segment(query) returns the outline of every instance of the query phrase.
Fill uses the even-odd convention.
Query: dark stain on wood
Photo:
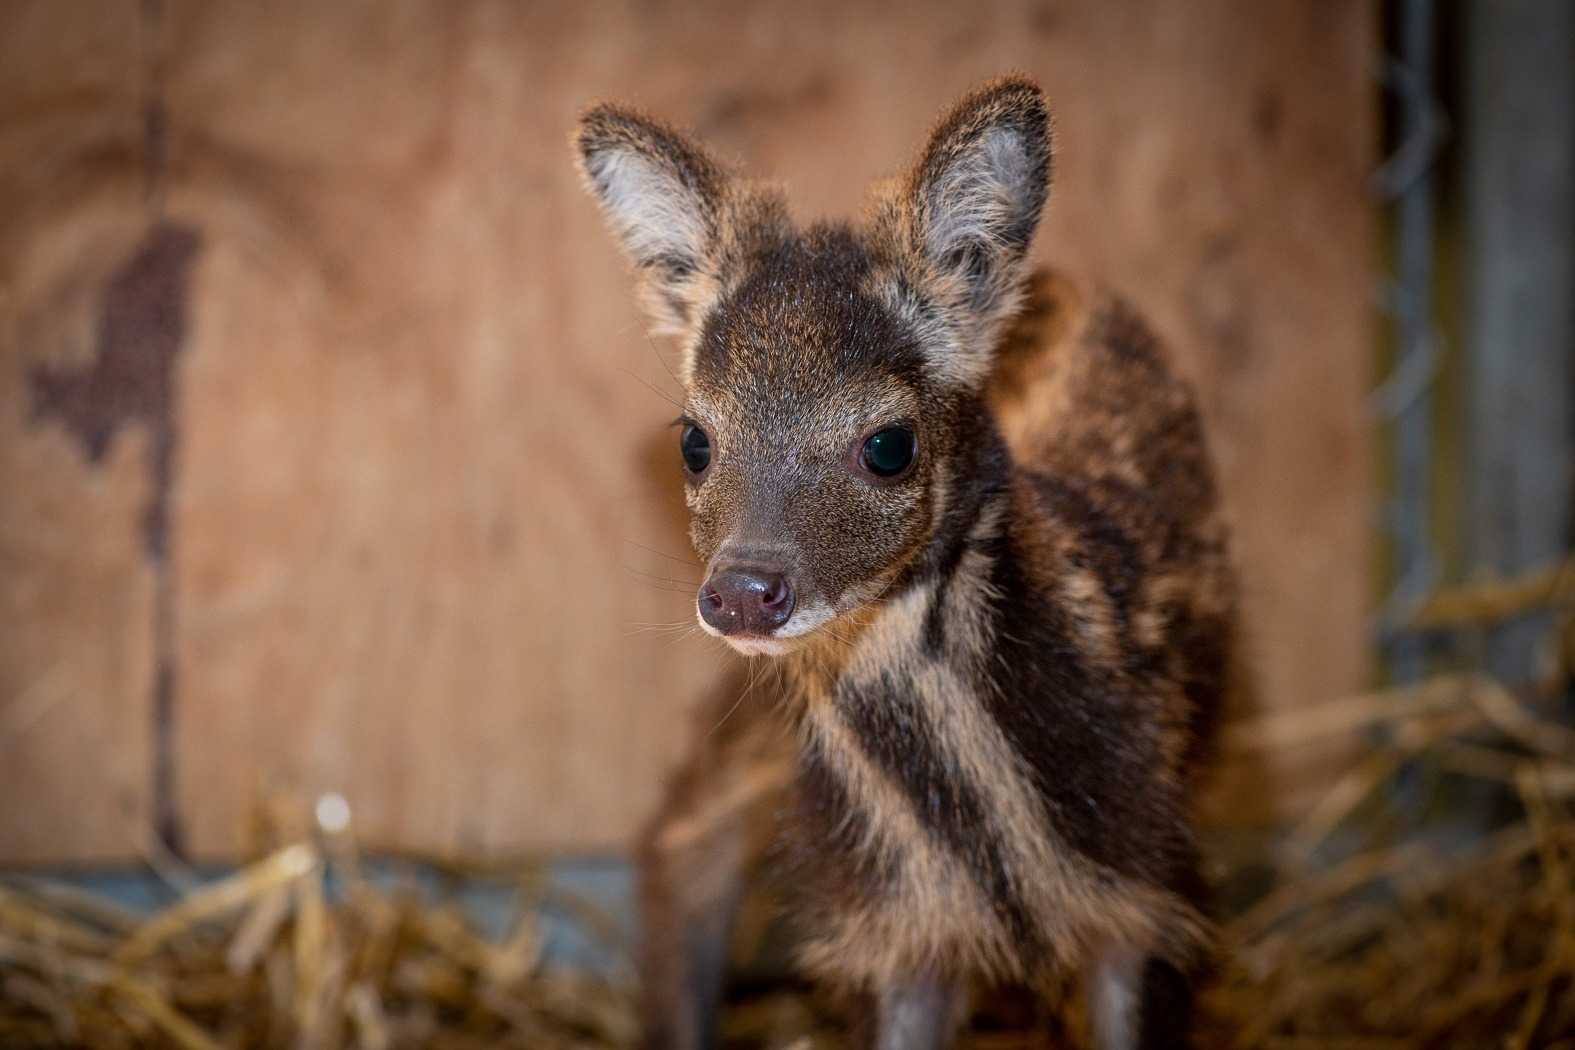
[[[132,423],[146,426],[149,436],[150,494],[143,518],[143,547],[156,575],[154,718],[154,800],[158,833],[172,849],[178,849],[181,837],[174,802],[173,725],[176,682],[173,593],[168,554],[171,546],[170,494],[176,469],[180,432],[176,404],[177,363],[186,338],[189,275],[202,243],[196,230],[163,220],[155,224],[129,260],[109,279],[100,306],[93,360],[78,367],[37,366],[30,375],[33,420],[56,420],[79,444],[88,463],[101,463],[120,431]]]
[[[166,221],[155,226],[126,264],[108,282],[100,308],[94,359],[83,367],[37,366],[31,374],[33,419],[55,418],[79,443],[89,463],[100,464],[117,435],[126,425],[141,422],[149,428],[151,440],[149,455],[154,488],[144,518],[144,546],[151,560],[164,560],[168,550],[168,492],[173,474],[178,428],[174,410],[175,365],[185,337],[188,275],[201,243],[195,231]]]
[[[702,134],[725,135],[734,129],[752,124],[783,120],[802,113],[825,108],[836,98],[837,90],[832,78],[822,71],[816,71],[795,84],[779,88],[758,85],[738,86],[718,92],[704,111],[697,130]]]
[[[1284,103],[1279,94],[1271,88],[1263,88],[1258,93],[1253,103],[1251,120],[1254,134],[1266,144],[1271,145],[1277,143],[1284,120]]]

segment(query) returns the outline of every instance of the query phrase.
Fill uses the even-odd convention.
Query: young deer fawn
[[[702,628],[745,655],[768,655],[783,672],[771,702],[710,711],[711,732],[679,776],[641,847],[647,1036],[652,1046],[710,1046],[733,907],[749,862],[773,845],[789,870],[803,966],[868,1006],[868,1038],[878,1047],[945,1047],[966,1018],[969,989],[1001,983],[1048,990],[1081,973],[1094,1037],[1103,1049],[1185,1045],[1194,983],[1210,955],[1190,801],[1232,660],[1234,595],[1216,489],[1194,401],[1152,336],[1123,304],[1060,275],[1028,275],[1025,258],[1049,190],[1050,121],[1038,86],[1011,76],[967,96],[939,123],[907,176],[877,186],[863,222],[794,228],[778,190],[737,177],[672,128],[625,108],[602,104],[583,115],[575,140],[584,177],[636,269],[656,329],[679,336],[684,403],[679,442],[693,544],[706,569],[696,606]]]

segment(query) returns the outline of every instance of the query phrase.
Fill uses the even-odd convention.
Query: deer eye
[[[680,439],[680,451],[686,468],[691,474],[698,475],[704,472],[709,465],[711,454],[709,438],[704,431],[694,424],[686,423],[683,427]]]
[[[916,440],[912,430],[904,426],[894,426],[876,432],[865,441],[860,454],[861,465],[872,474],[882,478],[890,478],[900,474],[912,464],[916,450]]]

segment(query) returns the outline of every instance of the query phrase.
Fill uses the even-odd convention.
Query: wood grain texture
[[[138,159],[142,132],[134,8],[75,17],[55,4],[10,4],[0,19],[0,316],[0,860],[17,863],[134,856],[150,823],[153,579],[143,555],[142,518],[149,495],[148,436],[140,427],[120,431],[95,463],[71,429],[38,410],[35,385],[41,369],[88,369],[97,351],[100,292],[133,249],[144,228],[143,175]]]
[[[1115,286],[1145,309],[1204,390],[1238,539],[1264,703],[1293,705],[1353,688],[1363,681],[1369,485],[1363,398],[1369,375],[1369,217],[1362,185],[1374,154],[1373,17],[1368,2],[1263,5],[1234,2],[803,4],[245,4],[168,2],[158,40],[167,123],[166,209],[202,235],[177,407],[184,437],[173,497],[180,687],[174,744],[178,813],[198,854],[237,850],[249,810],[264,792],[342,790],[371,839],[436,849],[604,848],[623,844],[688,736],[687,710],[722,667],[715,647],[641,627],[688,622],[696,568],[687,562],[664,352],[644,337],[628,276],[572,172],[566,139],[578,109],[596,98],[624,98],[692,126],[749,171],[782,177],[804,217],[855,211],[866,182],[905,163],[937,110],[974,83],[1013,67],[1041,78],[1058,113],[1056,179],[1040,257]],[[39,723],[21,745],[25,766],[0,765],[0,784],[80,825],[41,835],[0,814],[0,858],[82,856],[125,848],[112,765],[145,766],[147,572],[134,530],[140,477],[133,427],[102,466],[86,468],[60,432],[28,422],[24,372],[51,349],[15,336],[25,316],[65,329],[89,316],[95,283],[82,277],[82,302],[51,299],[85,243],[135,244],[140,204],[133,193],[123,211],[56,207],[28,241],[4,238],[6,351],[0,370],[5,499],[0,537],[9,614],[57,648],[4,640],[0,701],[9,706],[59,664],[100,739]],[[55,166],[105,200],[121,176],[90,167],[82,150],[124,142],[134,167],[139,103],[136,89],[95,91]],[[20,114],[42,112],[87,59],[67,56],[55,72],[0,63],[0,98]],[[0,170],[28,212],[60,188],[11,175],[14,157],[59,149],[41,133],[0,137]],[[134,85],[146,59],[132,26],[106,44]],[[88,780],[39,772],[63,748],[98,766]],[[103,27],[36,14],[84,49]],[[86,678],[118,652],[113,690]],[[91,539],[103,568],[84,577],[79,549]]]

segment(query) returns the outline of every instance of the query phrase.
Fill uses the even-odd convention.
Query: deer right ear
[[[988,372],[988,359],[1000,329],[1018,309],[1027,251],[1048,194],[1051,140],[1049,116],[1044,96],[1036,85],[1020,76],[999,79],[964,98],[937,126],[905,185],[906,240],[921,280],[961,331],[962,347],[938,364],[946,373],[978,383]]]
[[[606,104],[591,109],[581,117],[575,138],[581,172],[628,256],[641,275],[642,291],[656,331],[672,334],[687,333],[715,293],[728,175],[697,146],[667,126],[630,110]]]

